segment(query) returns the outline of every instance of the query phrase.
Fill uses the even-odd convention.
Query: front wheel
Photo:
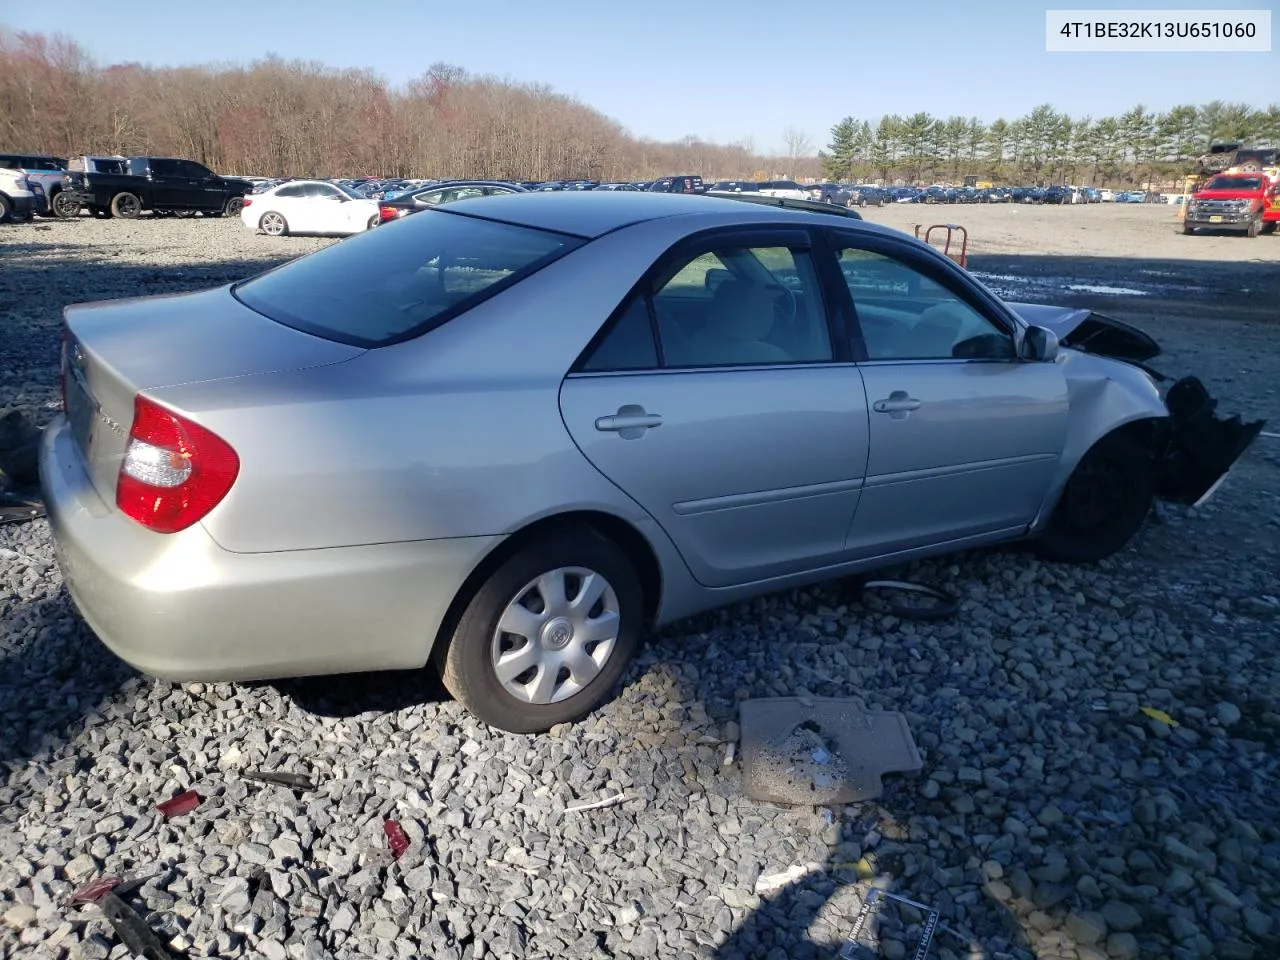
[[[1195,227],[1189,224],[1184,224],[1182,230],[1183,234],[1189,236],[1195,234]]]
[[[1255,238],[1260,235],[1262,228],[1262,218],[1260,214],[1251,220],[1246,230],[1245,236],[1249,238]]]
[[[1089,563],[1098,561],[1121,550],[1139,530],[1151,510],[1154,498],[1155,468],[1151,450],[1130,433],[1121,431],[1110,434],[1098,441],[1080,460],[1067,483],[1045,531],[1033,544],[1033,549],[1042,559],[1067,563]]]
[[[52,203],[52,209],[55,216],[59,218],[73,218],[78,216],[80,208],[79,200],[73,195],[65,191],[60,191],[54,197]]]
[[[446,646],[435,654],[445,686],[452,695],[483,723],[511,733],[535,733],[581,718],[605,699],[639,646],[645,622],[643,588],[633,563],[619,546],[592,529],[575,527],[554,532],[516,552],[497,568],[471,598]]]

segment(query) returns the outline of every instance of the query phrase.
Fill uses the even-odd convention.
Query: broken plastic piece
[[[859,698],[814,698],[806,698],[808,706],[798,698],[773,698],[746,700],[740,706],[742,784],[745,795],[761,801],[819,806],[857,802],[875,798],[883,791],[882,775],[891,772],[918,772],[924,765],[903,715],[896,712],[870,712]]]
[[[1140,712],[1150,718],[1158,721],[1170,727],[1181,726],[1171,715],[1157,708],[1146,706],[1140,707]]]
[[[173,797],[157,805],[157,809],[166,819],[187,813],[199,806],[201,799],[198,793],[193,790],[188,790]]]
[[[565,808],[565,813],[573,813],[608,807],[622,803],[626,799],[625,795],[621,793],[599,801],[572,805]]]
[[[67,904],[90,903],[96,903],[107,893],[112,891],[123,882],[123,878],[119,876],[105,876],[93,881],[77,889],[67,896]]]
[[[105,892],[97,904],[111,924],[120,940],[128,949],[133,957],[141,956],[150,960],[172,960],[172,955],[163,942],[151,929],[137,912],[112,892]]]
[[[241,774],[248,779],[285,786],[298,790],[315,790],[315,785],[311,778],[304,775],[279,771],[248,770]]]
[[[887,600],[892,613],[900,619],[918,621],[935,621],[950,618],[959,611],[959,601],[952,595],[940,589],[905,581],[891,580],[869,580],[861,583],[860,590],[864,592],[871,590],[882,590],[913,594],[929,598],[932,602],[923,604],[906,602],[898,599]],[[914,651],[918,659],[918,651]]]
[[[408,838],[396,820],[386,819],[383,826],[393,857],[397,860],[406,852],[410,845]]]

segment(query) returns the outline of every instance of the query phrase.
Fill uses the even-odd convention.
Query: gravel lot
[[[107,654],[75,614],[62,588],[44,521],[0,529],[0,958],[125,957],[98,909],[65,906],[63,895],[98,872],[151,871],[134,899],[178,952],[215,957],[829,957],[874,883],[940,909],[945,928],[934,941],[937,958],[1272,958],[1280,956],[1280,663],[1280,440],[1260,439],[1209,506],[1168,512],[1119,557],[1091,569],[1044,565],[1015,550],[972,553],[905,571],[964,598],[958,618],[938,624],[908,623],[866,606],[842,583],[773,596],[681,623],[652,640],[615,701],[581,724],[540,737],[503,736],[477,726],[424,675],[371,676],[273,684],[176,686],[139,676]],[[1144,325],[1168,347],[1168,373],[1198,372],[1227,408],[1280,423],[1280,238],[1181,237],[1169,207],[871,208],[866,217],[895,226],[958,220],[973,234],[971,267],[1005,295],[1080,303]],[[84,220],[0,227],[0,402],[45,422],[57,409],[57,327],[62,306],[76,301],[174,292],[217,284],[321,246],[329,241],[254,236],[231,220]],[[905,711],[926,761],[918,779],[890,778],[881,801],[831,809],[773,807],[744,799],[725,755],[740,699],[801,692],[863,696],[870,706]],[[246,781],[239,772],[259,766],[314,774],[319,788],[306,793]],[[884,927],[883,957],[908,957],[920,916]],[[400,820],[412,844],[398,863],[382,862],[384,816]],[[195,812],[164,821],[155,803],[191,786],[204,798]],[[757,882],[798,864],[817,867],[778,891]],[[623,793],[628,799],[608,809],[566,814],[566,805]],[[1142,706],[1167,712],[1173,725],[1141,713]]]

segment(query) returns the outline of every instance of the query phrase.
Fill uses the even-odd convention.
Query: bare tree
[[[783,142],[787,151],[788,167],[787,176],[793,179],[796,175],[796,169],[801,158],[806,156],[813,148],[814,142],[810,136],[802,130],[795,127],[788,127],[783,134]]]

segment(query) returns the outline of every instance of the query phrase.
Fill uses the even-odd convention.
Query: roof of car
[[[794,210],[708,195],[612,191],[558,191],[522,193],[456,201],[448,206],[453,211],[592,239],[619,228],[654,219],[719,213],[737,215],[744,222],[766,222],[795,223],[798,217],[808,220],[825,213],[799,213]],[[845,226],[865,224],[832,214],[832,221],[839,219]]]

